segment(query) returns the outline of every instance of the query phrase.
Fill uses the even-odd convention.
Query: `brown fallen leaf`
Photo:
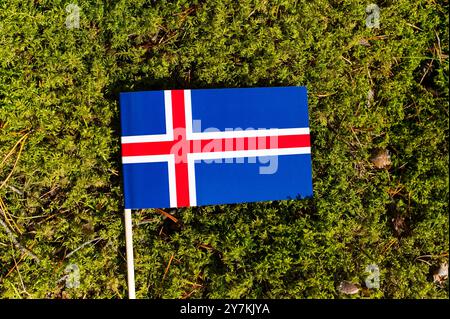
[[[369,47],[371,46],[367,39],[363,38],[359,40],[359,45],[363,45],[364,46]]]
[[[448,278],[448,263],[442,263],[439,268],[434,272],[433,277],[433,281],[439,286],[443,287]]]
[[[343,281],[339,284],[338,289],[339,291],[344,294],[351,295],[358,293],[360,289],[356,284],[347,281]]]
[[[391,160],[389,151],[385,149],[381,149],[383,150],[379,150],[372,158],[371,161],[376,168],[381,169],[388,167],[391,165]]]

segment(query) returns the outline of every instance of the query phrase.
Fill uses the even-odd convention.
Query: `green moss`
[[[12,0],[0,3],[0,183],[13,171],[6,184],[0,188],[0,197],[7,207],[6,217],[18,239],[42,260],[37,264],[12,245],[6,232],[0,227],[0,296],[14,298],[42,297],[103,298],[126,298],[126,277],[119,147],[118,93],[122,91],[181,88],[236,87],[284,85],[308,86],[314,181],[314,199],[180,209],[175,214],[181,225],[175,225],[152,210],[136,212],[134,236],[138,298],[343,298],[336,288],[343,279],[364,285],[366,265],[377,264],[380,269],[380,290],[368,289],[356,296],[374,298],[448,298],[448,290],[433,284],[432,273],[435,266],[448,259],[448,210],[449,190],[448,167],[448,3],[428,1],[382,1],[379,29],[366,28],[366,1],[237,1],[80,1],[80,29],[65,28],[67,1],[32,1]],[[393,161],[389,169],[375,169],[369,160],[377,148],[388,148]],[[68,264],[77,264],[80,270],[80,287],[66,289],[63,277]],[[28,132],[17,164],[19,146],[3,164],[3,160],[18,140]],[[391,221],[399,216],[405,218],[405,231],[399,235]],[[92,240],[73,254],[67,255]]]

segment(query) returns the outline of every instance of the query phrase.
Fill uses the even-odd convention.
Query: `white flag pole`
[[[133,243],[132,230],[132,220],[131,209],[125,209],[125,225],[126,247],[127,270],[128,282],[128,293],[129,299],[136,299],[135,292],[135,288],[134,265]]]

